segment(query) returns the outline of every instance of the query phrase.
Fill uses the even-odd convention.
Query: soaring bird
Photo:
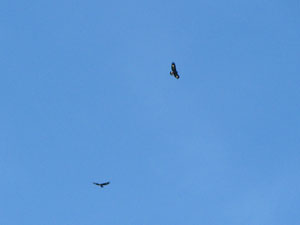
[[[110,184],[110,182],[100,183],[102,184],[98,183],[94,183],[96,182],[92,183],[99,186],[102,188],[103,188],[103,186]]]
[[[174,62],[172,62],[171,66],[171,70],[173,71],[170,71],[170,75],[172,75],[177,79],[181,78],[180,77],[178,74],[177,69],[176,71],[176,66]]]

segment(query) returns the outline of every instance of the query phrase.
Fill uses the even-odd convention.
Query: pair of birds
[[[176,69],[176,66],[174,62],[172,62],[171,67],[170,75],[174,76],[176,79],[179,79],[180,77]],[[94,184],[101,187],[102,188],[107,185],[111,183],[109,182],[101,183],[97,183],[95,182],[92,184]]]

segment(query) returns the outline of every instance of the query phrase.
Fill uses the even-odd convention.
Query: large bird
[[[171,70],[173,71],[170,71],[170,75],[172,75],[177,79],[181,78],[180,77],[178,74],[177,69],[176,71],[176,66],[174,62],[172,62],[171,66]]]
[[[110,182],[100,183],[102,184],[98,183],[94,183],[96,182],[92,183],[99,186],[102,188],[103,188],[103,186],[110,184]]]

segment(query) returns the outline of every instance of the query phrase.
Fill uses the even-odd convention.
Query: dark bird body
[[[99,186],[102,188],[103,188],[103,186],[110,184],[110,182],[100,183],[94,183],[96,182],[92,183]]]
[[[171,68],[170,75],[172,75],[177,79],[181,78],[180,77],[176,69],[176,66],[174,62],[171,64]]]

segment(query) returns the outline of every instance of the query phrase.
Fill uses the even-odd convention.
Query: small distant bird
[[[174,62],[172,62],[171,66],[171,70],[173,71],[170,71],[170,75],[172,75],[177,79],[181,78],[180,77],[178,74],[177,69],[176,71],[176,66]]]
[[[94,182],[93,184],[100,186],[102,189],[103,187],[104,186],[110,184],[110,182],[102,183],[101,184],[97,183]]]

